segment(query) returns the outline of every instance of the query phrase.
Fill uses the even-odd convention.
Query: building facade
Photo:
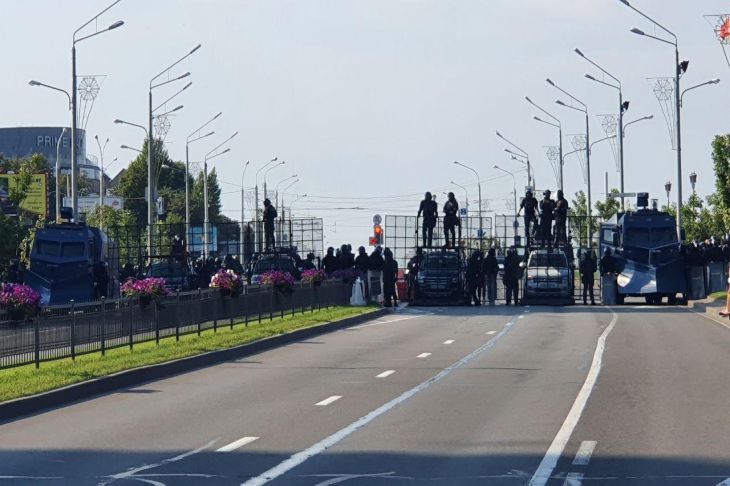
[[[51,169],[55,168],[58,142],[64,127],[49,127],[16,127],[0,128],[0,155],[6,158],[23,158],[38,153],[43,155],[47,160]],[[77,149],[76,159],[79,171],[92,181],[99,180],[100,169],[94,160],[89,160],[86,155],[86,134],[84,130],[77,129],[76,145]],[[71,165],[71,129],[66,127],[66,131],[60,141],[59,160],[61,172],[68,173]]]

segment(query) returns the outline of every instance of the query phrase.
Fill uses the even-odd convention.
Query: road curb
[[[109,392],[188,372],[255,354],[301,340],[357,325],[389,314],[389,309],[379,309],[374,311],[336,321],[296,330],[227,349],[213,351],[176,360],[123,371],[117,373],[34,395],[0,403],[0,424],[19,418],[91,398]]]

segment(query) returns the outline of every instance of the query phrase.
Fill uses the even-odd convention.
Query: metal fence
[[[247,325],[291,314],[308,312],[336,305],[343,305],[349,302],[350,286],[340,282],[328,281],[317,287],[304,284],[296,284],[292,293],[287,295],[262,286],[245,286],[243,294],[237,297],[223,297],[214,289],[178,293],[144,305],[137,299],[123,299],[105,300],[89,303],[47,307],[30,322],[9,322],[7,314],[0,313],[0,368],[36,363],[37,368],[41,362],[77,356],[83,354],[97,352],[104,354],[108,349],[126,346],[132,349],[135,344],[169,337],[202,332],[209,329],[216,331],[221,326]]]
[[[235,256],[242,262],[248,262],[253,254],[264,249],[264,229],[261,221],[251,221],[241,226],[239,222],[221,223],[209,223],[207,235],[207,254],[214,257]],[[291,218],[275,220],[275,233],[277,246],[295,247],[302,257],[311,252],[318,257],[323,257],[323,220],[319,218]],[[176,235],[185,241],[188,254],[194,258],[204,254],[206,237],[203,224],[161,223],[155,225],[151,241],[151,258],[164,257],[173,253],[173,242]],[[118,269],[128,262],[136,267],[145,266],[148,262],[147,235],[147,225],[122,226],[110,225],[104,229],[118,251]]]

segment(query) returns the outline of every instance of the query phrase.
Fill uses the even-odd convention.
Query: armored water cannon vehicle
[[[657,209],[656,199],[649,208],[649,193],[637,193],[637,210],[618,214],[601,226],[599,239],[602,256],[609,248],[613,256],[612,263],[617,276],[617,303],[623,303],[625,297],[643,297],[648,304],[660,304],[665,297],[670,304],[678,303],[678,295],[682,302],[686,302],[687,290],[685,263],[681,250],[681,243],[678,237],[675,218],[668,213]]]
[[[94,300],[101,295],[112,297],[116,296],[118,290],[117,247],[100,228],[89,227],[82,223],[63,223],[59,224],[48,224],[37,230],[30,256],[30,265],[24,276],[25,283],[41,294],[41,303],[45,305],[66,304],[72,299],[78,302]],[[100,282],[106,282],[106,289],[98,288]]]

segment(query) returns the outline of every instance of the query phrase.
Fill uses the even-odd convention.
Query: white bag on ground
[[[353,284],[352,292],[350,302],[351,306],[366,306],[366,301],[364,297],[364,285],[359,276]]]

